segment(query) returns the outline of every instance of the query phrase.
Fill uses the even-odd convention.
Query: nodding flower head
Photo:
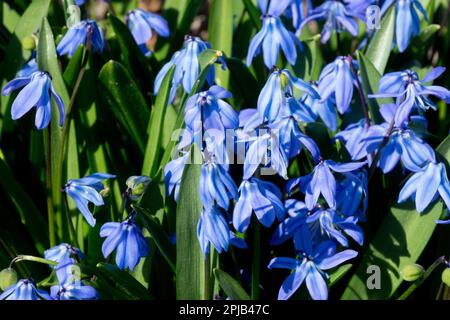
[[[69,29],[58,44],[57,51],[60,56],[65,55],[72,57],[73,55],[80,45],[84,45],[85,47],[89,43],[94,51],[103,52],[104,46],[104,39],[103,34],[101,30],[98,26],[96,22],[90,19],[81,21]]]
[[[0,300],[53,300],[48,293],[43,290],[37,289],[36,285],[32,279],[20,279],[16,284],[11,286],[4,291],[0,296]]]

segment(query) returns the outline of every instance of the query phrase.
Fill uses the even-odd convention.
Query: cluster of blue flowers
[[[226,100],[233,96],[230,92],[214,83],[214,68],[210,69],[206,79],[210,89],[194,94],[187,100],[184,111],[185,129],[176,147],[179,157],[168,162],[164,169],[166,192],[177,200],[183,171],[192,156],[193,144],[201,151],[201,168],[199,194],[203,206],[197,226],[198,241],[206,259],[213,246],[218,253],[226,252],[231,244],[242,249],[248,248],[242,236],[251,226],[253,214],[260,224],[268,228],[278,222],[271,240],[273,247],[292,239],[295,257],[274,257],[267,266],[292,270],[281,286],[278,299],[289,299],[305,281],[312,299],[328,299],[327,271],[358,255],[349,247],[364,244],[363,231],[359,224],[365,221],[368,198],[369,167],[378,166],[385,174],[391,171],[400,163],[410,174],[399,195],[398,203],[413,199],[418,212],[423,212],[439,195],[450,209],[450,186],[444,163],[439,163],[433,150],[415,131],[415,123],[425,124],[424,111],[437,108],[429,95],[450,103],[450,90],[429,84],[446,70],[441,67],[435,68],[421,80],[416,72],[409,70],[385,74],[379,82],[379,92],[366,98],[395,98],[393,103],[383,105],[380,111],[385,122],[376,124],[366,117],[335,134],[335,139],[343,142],[353,162],[340,163],[324,158],[316,142],[306,134],[305,126],[320,119],[334,133],[338,128],[338,115],[348,113],[359,79],[357,62],[350,56],[340,56],[324,67],[317,82],[306,83],[287,69],[277,68],[281,49],[288,64],[294,65],[303,46],[297,36],[311,20],[325,20],[320,39],[326,43],[334,32],[348,31],[353,37],[358,35],[358,19],[363,20],[365,9],[375,1],[326,1],[315,9],[310,1],[294,0],[259,0],[258,5],[261,11],[262,27],[252,40],[248,48],[247,65],[251,65],[255,56],[261,53],[270,74],[258,97],[257,106],[237,112]],[[45,258],[58,264],[54,267],[59,284],[52,287],[50,294],[38,289],[32,279],[23,279],[2,294],[0,299],[96,299],[99,295],[94,288],[74,275],[84,257],[79,249],[64,243],[45,251]],[[64,123],[65,113],[64,103],[53,87],[50,74],[38,69],[34,57],[2,91],[4,95],[23,87],[11,106],[12,119],[17,119],[36,106],[35,126],[39,129],[46,129],[52,117],[52,96],[58,107],[60,126]],[[101,249],[106,260],[114,252],[117,268],[133,270],[150,249],[134,217],[137,213],[133,210],[122,221],[105,223],[100,230],[100,236],[106,238]],[[167,72],[175,65],[169,101],[173,102],[178,90],[190,93],[200,72],[199,55],[212,46],[198,37],[186,36],[182,49],[176,52],[155,78],[154,90],[156,94]],[[69,180],[62,189],[73,201],[90,226],[94,226],[96,221],[88,205],[103,206],[103,180],[115,178],[112,174],[96,173],[80,179]],[[93,20],[86,19],[71,27],[58,44],[57,54],[72,56],[81,44],[101,53],[105,46],[102,31]],[[154,32],[163,37],[170,36],[167,21],[157,15],[136,8],[127,15],[126,22],[138,46],[146,56],[152,54],[146,44]],[[396,16],[396,43],[400,52],[405,50],[413,37],[421,30],[416,9],[426,15],[418,0],[399,0],[395,2]],[[288,177],[289,162],[304,150],[311,164],[310,173],[297,177]],[[230,173],[230,165],[236,155],[244,158],[242,178],[238,186]],[[285,183],[284,191],[272,182],[264,180],[265,175],[278,175]],[[284,25],[281,16],[291,19],[295,34]],[[384,1],[382,12],[387,12],[394,2]],[[133,183],[149,183],[146,177],[137,177]],[[137,201],[139,197],[127,192],[130,201]],[[225,61],[219,57],[219,61],[225,70]]]

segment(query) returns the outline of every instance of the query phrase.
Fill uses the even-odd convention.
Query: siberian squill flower
[[[279,138],[279,145],[283,148],[286,155],[291,159],[298,155],[304,147],[310,152],[314,159],[318,159],[320,152],[315,142],[300,130],[299,123],[314,122],[313,116],[311,113],[303,103],[299,102],[293,97],[289,97],[286,102],[289,108],[284,108],[278,117],[279,119],[267,125],[267,127],[277,131]]]
[[[61,127],[65,120],[65,110],[63,101],[53,86],[51,77],[49,73],[40,71],[36,71],[27,77],[19,77],[8,82],[2,90],[4,96],[9,95],[12,91],[23,87],[12,104],[11,111],[12,120],[16,120],[20,118],[34,107],[36,108],[35,125],[40,130],[47,127],[52,117],[52,97],[53,97],[57,105],[59,112],[59,123]]]
[[[310,85],[301,79],[297,78],[291,74],[289,70],[285,69],[284,70],[274,69],[260,93],[258,99],[257,106],[261,119],[265,120],[266,118],[270,123],[277,119],[277,117],[283,108],[288,108],[285,98],[294,96],[294,87],[299,90],[309,94],[318,100],[320,97],[316,90]]]
[[[196,134],[202,129],[206,131],[211,130],[215,131],[214,135],[219,139],[218,135],[223,134],[223,139],[225,134],[225,129],[234,129],[238,127],[239,123],[238,115],[230,105],[221,99],[231,98],[232,94],[220,86],[214,85],[207,90],[194,95],[187,100],[185,110],[185,122],[187,127]]]
[[[262,21],[262,28],[253,38],[250,43],[246,61],[248,66],[250,66],[254,57],[262,51],[265,65],[269,68],[277,65],[280,49],[282,50],[289,64],[294,65],[297,59],[297,47],[302,48],[301,42],[298,39],[294,34],[286,29],[279,17],[278,9],[276,5],[271,5],[277,1],[273,1],[270,6],[268,12],[261,17]]]
[[[447,104],[450,103],[450,91],[444,87],[433,85],[426,85],[426,83],[433,81],[441,75],[445,71],[445,67],[435,67],[421,81],[418,76],[415,71],[409,70],[398,72],[388,73],[381,78],[379,84],[379,93],[368,95],[369,98],[385,98],[389,97],[396,98],[397,109],[395,113],[395,126],[402,127],[403,122],[407,121],[412,111],[416,109],[420,112],[430,109],[436,110],[436,105],[427,97],[431,95],[445,101]]]
[[[136,9],[129,12],[126,16],[126,23],[139,47],[145,56],[149,56],[151,53],[147,46],[147,41],[152,38],[154,32],[163,37],[168,37],[170,33],[167,21],[159,15],[145,11],[142,9]]]
[[[142,197],[151,181],[152,181],[150,177],[144,176],[130,176],[126,181],[127,188],[126,192],[129,199],[133,201],[137,201],[138,200]]]
[[[80,179],[72,179],[67,182],[63,189],[67,194],[74,202],[90,226],[94,226],[96,221],[88,207],[89,202],[91,202],[96,206],[102,206],[104,203],[103,199],[99,192],[105,188],[101,182],[101,181],[106,179],[115,178],[115,175],[104,173],[96,173]]]
[[[24,65],[23,65],[21,69],[17,72],[16,77],[18,78],[22,78],[31,76],[33,73],[38,71],[38,67],[37,62],[35,57],[33,57]]]
[[[233,224],[236,230],[240,232],[245,232],[250,223],[253,211],[260,222],[260,223],[266,227],[270,227],[272,225],[276,218],[280,221],[284,218],[285,214],[284,206],[281,200],[282,195],[280,191],[274,184],[253,177],[248,180],[244,180],[239,187],[240,196],[235,206],[233,214]]]
[[[308,13],[312,8],[312,0],[284,0],[280,1],[278,0],[274,0],[270,1],[270,8],[269,5],[269,0],[258,0],[258,6],[263,15],[269,11],[274,15],[280,16],[283,12],[287,18],[292,18],[293,28],[297,29],[302,21],[308,14]]]
[[[289,194],[299,184],[301,192],[305,194],[305,202],[308,209],[311,210],[315,207],[318,202],[319,196],[322,195],[330,208],[336,208],[336,180],[332,172],[343,173],[351,172],[360,168],[366,164],[365,162],[337,163],[331,160],[327,160],[319,159],[319,161],[314,168],[311,174],[290,180],[286,187]]]
[[[164,168],[166,195],[169,196],[173,191],[175,201],[177,201],[178,197],[179,190],[184,167],[189,157],[189,153],[182,156],[172,160],[168,162]]]
[[[334,97],[332,96],[326,99],[321,99],[319,96],[315,97],[307,93],[306,93],[300,98],[304,105],[308,106],[311,111],[322,120],[325,125],[333,132],[337,130],[338,124],[338,119],[335,106]],[[317,91],[319,91],[317,84],[311,84],[312,88]]]
[[[226,210],[229,208],[229,203],[231,199],[237,199],[238,195],[238,190],[233,180],[227,171],[227,166],[225,165],[218,164],[206,158],[206,162],[202,165],[200,179],[200,199],[205,207],[211,206],[214,204]]]
[[[146,240],[143,235],[141,229],[136,224],[134,214],[131,214],[128,218],[121,222],[108,222],[103,225],[100,230],[100,236],[106,238],[102,246],[102,252],[104,257],[107,258],[116,249],[115,262],[119,269],[123,269],[127,268],[132,271],[136,266],[141,258],[146,256],[150,250]]]
[[[197,225],[197,235],[202,251],[205,256],[209,251],[209,243],[212,243],[218,253],[223,253],[221,252],[227,251],[230,244],[231,238],[231,232],[229,229],[228,224],[224,217],[220,208],[214,205],[209,205],[204,207]]]
[[[331,96],[333,95],[335,99],[337,110],[342,114],[348,110],[353,96],[353,88],[355,80],[353,75],[352,68],[356,70],[358,66],[357,62],[350,57],[346,56],[338,56],[333,62],[325,66],[322,71],[319,78],[318,85],[320,95],[323,102]]]
[[[70,28],[60,41],[57,46],[57,51],[59,56],[67,55],[71,58],[80,45],[86,46],[89,41],[93,51],[103,52],[104,44],[104,39],[103,34],[101,30],[98,26],[96,22],[90,19],[81,21]]]
[[[389,8],[389,7],[395,3],[396,16],[395,21],[395,40],[400,53],[406,50],[409,44],[411,39],[416,36],[420,33],[420,20],[418,15],[417,10],[421,12],[424,15],[425,19],[428,19],[426,12],[418,0],[386,0],[383,4],[381,9],[381,13],[384,14]]]
[[[269,269],[280,268],[294,271],[286,278],[281,287],[278,296],[278,300],[287,300],[296,292],[304,281],[313,300],[328,300],[328,290],[326,282],[328,276],[324,271],[335,267],[348,260],[357,256],[357,252],[349,249],[336,253],[336,245],[331,241],[325,241],[313,248],[312,242],[300,252],[298,258],[279,257],[272,259],[268,266]]]
[[[359,221],[365,221],[365,215],[368,205],[368,182],[366,170],[361,170],[351,173],[347,173],[343,180],[341,180],[337,186],[336,206],[339,212],[345,217],[352,216],[357,217]]]
[[[400,192],[398,200],[399,203],[404,202],[410,198],[415,201],[416,210],[421,213],[428,207],[430,203],[436,199],[439,194],[442,199],[448,208],[450,208],[450,186],[444,163],[429,162],[422,170],[414,173],[405,184]]]
[[[56,274],[59,284],[51,287],[50,290],[51,297],[56,300],[91,300],[98,299],[98,294],[95,288],[91,287],[93,286],[86,285],[81,281],[79,271],[79,267],[75,263],[74,259],[70,258],[64,258],[56,267]]]
[[[45,259],[59,263],[61,260],[72,257],[73,256],[80,258],[84,258],[84,254],[81,251],[81,250],[66,243],[62,243],[49,249],[44,251],[44,255]]]
[[[170,61],[163,66],[156,77],[154,87],[154,93],[157,94],[161,85],[163,79],[171,67],[175,65],[175,70],[171,88],[169,103],[172,102],[179,85],[182,84],[183,90],[189,94],[200,72],[200,64],[198,58],[202,51],[212,48],[208,42],[204,41],[198,37],[186,36],[183,47],[182,49],[174,53]],[[215,76],[214,68],[210,68],[206,79],[209,85],[213,85]],[[223,68],[226,68],[222,58],[221,60]]]
[[[0,296],[0,300],[52,300],[48,293],[43,290],[37,289],[35,284],[33,280],[29,279],[20,279],[16,284],[11,286],[4,291]]]
[[[330,39],[332,32],[342,32],[346,29],[354,38],[358,33],[357,12],[352,11],[347,9],[346,5],[343,2],[335,0],[330,0],[325,2],[317,8],[311,10],[308,17],[302,21],[297,31],[298,36],[301,32],[302,28],[310,22],[314,20],[322,20],[327,19],[321,33],[321,42],[325,43]]]

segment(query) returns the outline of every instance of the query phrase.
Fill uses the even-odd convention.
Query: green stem
[[[128,197],[128,191],[127,191],[122,194],[122,200],[121,209],[120,213],[122,217],[121,219],[125,219],[127,217],[126,208]]]
[[[259,221],[253,216],[253,246],[252,269],[251,292],[251,300],[258,300],[260,296],[260,290],[259,286],[260,278],[260,260],[261,258],[260,253],[261,245],[260,247],[261,235],[261,227]]]
[[[55,221],[55,214],[53,205],[52,192],[52,178],[51,155],[51,126],[48,126],[44,131],[45,158],[46,164],[46,187],[47,207],[48,221],[49,237],[50,247],[56,246]]]
[[[31,261],[49,265],[56,266],[58,265],[58,263],[54,261],[49,260],[42,258],[29,255],[19,255],[10,262],[9,268],[12,268],[12,265],[20,261]]]
[[[68,223],[69,229],[69,233],[72,243],[77,247],[79,247],[75,229],[73,223],[72,219],[70,215],[70,211],[68,203],[67,195],[65,192],[63,198],[64,201],[66,216]]]
[[[439,265],[445,262],[445,257],[441,256],[426,270],[422,277],[413,283],[398,299],[399,300],[404,300],[410,296],[432,273]]]
[[[211,298],[211,258],[210,253],[207,253],[205,259],[204,264],[205,262],[204,287],[204,297],[202,297],[206,300],[210,300]]]

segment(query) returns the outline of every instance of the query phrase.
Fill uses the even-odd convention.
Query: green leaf
[[[21,221],[28,231],[35,244],[37,251],[41,253],[48,248],[48,228],[45,220],[33,202],[22,187],[16,180],[11,170],[6,161],[2,151],[0,149],[0,186],[4,189],[5,193],[14,206],[18,213]]]
[[[230,57],[232,53],[233,27],[233,1],[227,0],[212,0],[210,7],[210,12],[208,28],[208,40],[213,48],[220,50]],[[215,66],[216,76],[216,83],[226,89],[230,88],[229,87],[230,70],[222,70],[221,66]]]
[[[152,299],[150,292],[140,283],[125,270],[120,270],[117,266],[105,263],[98,263],[97,268],[100,272],[102,274],[108,278],[114,283],[116,284],[116,287],[134,299],[143,299],[147,300]]]
[[[425,248],[431,237],[436,227],[435,220],[439,219],[445,208],[440,200],[430,206],[423,214],[419,214],[415,209],[414,203],[410,202],[401,205],[397,204],[392,207],[390,212],[383,222],[369,246],[355,274],[350,281],[347,288],[341,299],[388,299],[394,294],[403,281],[400,272],[404,266],[416,262]],[[380,269],[381,290],[369,290],[365,282],[370,275],[367,271],[370,265],[377,265]],[[436,152],[448,161],[450,158],[450,137],[448,137],[437,147]]]
[[[176,254],[176,298],[183,300],[197,300],[206,299],[205,284],[205,280],[206,274],[204,257],[199,244],[196,231],[198,222],[202,209],[202,205],[199,193],[199,182],[201,166],[201,157],[200,152],[194,143],[190,153],[192,161],[185,166],[181,182],[178,199],[178,204],[176,212],[176,233],[177,237]]]
[[[121,62],[141,81],[136,81],[140,86],[141,90],[144,94],[148,94],[149,88],[153,88],[153,78],[151,75],[148,63],[138,46],[127,26],[119,19],[113,15],[109,15],[108,18],[114,31],[120,47]]]
[[[171,242],[169,237],[163,229],[157,219],[150,214],[147,210],[143,208],[138,205],[134,205],[138,212],[143,214],[145,225],[159,250],[171,268],[175,272],[176,265],[175,261],[176,261],[175,247]]]
[[[115,61],[111,60],[104,65],[99,74],[100,89],[100,93],[105,99],[115,117],[137,145],[139,151],[143,154],[145,150],[149,112],[145,100],[131,76],[123,65]]]
[[[378,93],[378,87],[381,76],[380,74],[373,64],[361,52],[357,51],[357,57],[359,65],[359,70],[361,78],[361,84],[363,89],[364,95],[368,104],[371,118],[375,123],[379,123],[383,122],[380,112],[380,108],[382,104],[392,102],[392,99],[374,99],[368,98],[369,93],[370,94]]]
[[[330,276],[329,281],[329,287],[330,287],[336,284],[343,276],[349,272],[353,265],[351,264],[346,264],[339,267],[331,273],[328,275]]]
[[[253,3],[251,0],[243,0],[244,5],[246,10],[250,17],[253,24],[257,30],[260,30],[261,28],[261,22],[260,17],[261,15],[258,9]]]
[[[229,298],[233,300],[250,300],[250,296],[247,293],[236,280],[227,273],[221,270],[216,268],[214,270],[214,274],[221,287]]]
[[[61,73],[59,67],[53,34],[50,26],[46,18],[44,18],[40,30],[39,44],[37,50],[37,61],[39,69],[45,71],[49,72],[52,78],[52,83],[56,91],[60,96],[63,101],[66,108],[68,107],[70,98]],[[62,185],[63,164],[59,160],[59,151],[61,147],[61,128],[59,124],[59,113],[57,105],[54,101],[52,104],[52,120],[50,124],[51,142],[51,150],[50,159],[52,168],[51,172],[52,180],[52,199],[54,207],[57,226],[57,233],[62,239],[65,229],[62,224],[62,206],[60,189]]]
[[[371,40],[369,44],[368,48],[366,52],[366,56],[373,64],[380,74],[384,73],[389,57],[391,51],[392,45],[394,39],[395,23],[395,5],[390,8],[382,19],[380,28]]]
[[[324,59],[321,52],[320,35],[316,35],[309,38],[303,40],[304,48],[303,52],[299,56],[296,63],[292,68],[298,76],[306,81],[318,81],[321,70],[324,63]]]
[[[175,66],[172,66],[165,76],[163,80],[151,112],[148,131],[148,139],[144,159],[142,174],[154,178],[160,165],[162,136],[164,124],[164,120],[170,96],[175,68]]]
[[[256,106],[257,101],[258,97],[258,93],[260,89],[257,82],[255,78],[248,68],[241,60],[234,58],[225,58],[228,70],[230,70],[231,78],[230,86],[233,88],[233,92],[239,92],[242,97],[244,101],[243,106],[248,107],[252,106]]]

